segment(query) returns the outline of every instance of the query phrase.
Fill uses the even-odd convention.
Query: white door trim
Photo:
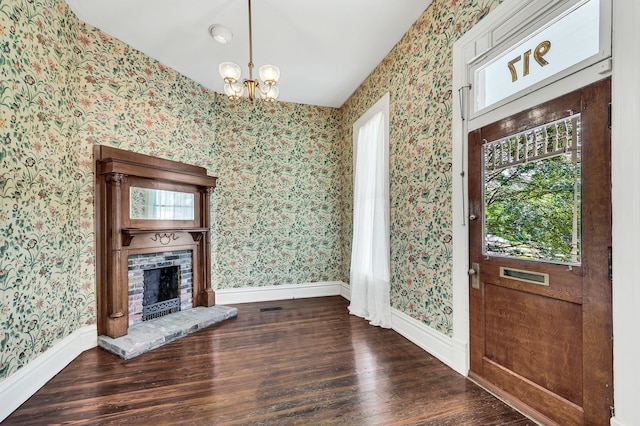
[[[534,30],[530,22],[566,9],[573,0],[529,0],[525,3],[513,1],[503,3],[477,24],[455,43],[453,49],[453,91],[454,95],[452,132],[453,220],[452,228],[453,236],[453,338],[460,347],[466,347],[466,359],[457,361],[461,364],[457,370],[469,372],[469,330],[468,263],[469,243],[467,223],[468,215],[467,137],[468,132],[587,85],[611,75],[611,58],[606,58],[568,75],[558,74],[559,80],[536,86],[531,92],[470,120],[470,101],[472,76],[471,69],[483,61],[493,57],[492,49],[500,49],[522,35],[521,29]],[[603,20],[611,19],[611,3],[607,0],[602,0]]]

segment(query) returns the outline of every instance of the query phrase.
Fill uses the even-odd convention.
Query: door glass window
[[[581,260],[581,206],[580,113],[570,117],[484,144],[484,255],[495,255],[570,264],[579,264]]]

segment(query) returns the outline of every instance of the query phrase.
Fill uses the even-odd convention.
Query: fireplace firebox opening
[[[171,266],[159,268],[144,270],[143,312],[142,317],[143,322],[144,321],[180,311],[181,300],[179,296],[179,290],[180,266]]]
[[[187,310],[193,308],[193,250],[183,250],[162,251],[150,253],[142,253],[129,256],[128,261],[128,303],[129,325],[135,324],[175,312]]]

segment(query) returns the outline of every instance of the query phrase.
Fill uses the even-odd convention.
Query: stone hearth
[[[151,320],[138,323],[129,327],[127,335],[113,339],[104,335],[98,336],[98,346],[125,359],[130,359],[139,355],[194,332],[236,316],[238,312],[236,308],[219,305],[209,307],[196,307]]]

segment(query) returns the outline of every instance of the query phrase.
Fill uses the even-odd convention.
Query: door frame
[[[469,278],[467,272],[469,268],[468,205],[468,161],[467,157],[468,133],[483,126],[581,88],[612,75],[610,57],[557,80],[549,83],[489,112],[469,120],[471,98],[470,89],[473,79],[472,68],[489,55],[493,49],[498,49],[513,38],[521,37],[522,23],[527,23],[539,18],[539,11],[544,8],[548,9],[553,3],[562,4],[561,0],[534,0],[527,3],[527,7],[523,8],[519,2],[504,2],[472,28],[453,45],[453,121],[452,166],[453,246],[452,252],[453,266],[452,276],[453,284],[453,335],[452,339],[453,355],[450,365],[453,369],[466,376],[469,371]],[[610,0],[601,0],[605,13],[601,17],[611,34],[611,17],[612,9]],[[503,30],[508,25],[510,29],[505,36],[504,32],[498,45],[494,32]]]
[[[629,191],[626,182],[640,182],[640,146],[637,142],[637,116],[640,109],[640,98],[628,96],[629,93],[640,93],[640,81],[637,77],[637,71],[640,67],[640,53],[636,47],[640,42],[640,2],[633,0],[617,0],[612,10],[613,31],[612,48],[612,180],[612,207],[613,283],[614,367],[614,391],[615,413],[611,420],[611,426],[622,426],[634,424],[640,417],[640,389],[637,385],[637,379],[640,375],[640,365],[636,361],[640,355],[640,348],[635,335],[637,330],[629,324],[637,324],[640,319],[640,292],[629,283],[637,282],[637,262],[635,242],[640,240],[640,192]],[[449,345],[451,349],[449,365],[464,376],[468,373],[468,258],[468,233],[463,221],[466,177],[459,174],[466,171],[466,160],[462,165],[461,160],[466,145],[467,125],[460,117],[464,107],[458,99],[458,89],[467,84],[467,62],[469,58],[464,55],[464,48],[471,48],[472,42],[498,21],[503,23],[505,14],[499,11],[520,2],[505,2],[486,16],[454,44],[453,95],[452,125],[453,129],[453,225],[453,336]],[[462,90],[463,103],[467,101]]]

